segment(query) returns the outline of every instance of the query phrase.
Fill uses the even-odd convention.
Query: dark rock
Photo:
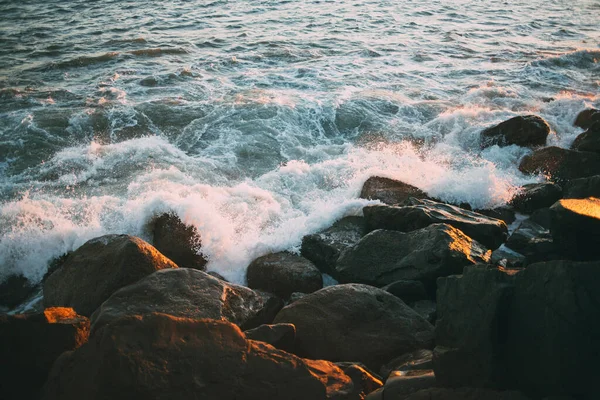
[[[296,292],[292,293],[288,301],[288,304],[292,303],[306,296],[307,294],[305,293]]]
[[[379,200],[386,204],[396,204],[401,203],[410,197],[419,198],[428,198],[427,194],[414,186],[407,184],[403,182],[387,178],[379,177],[371,177],[364,184],[359,198],[374,200]]]
[[[400,280],[417,280],[432,281],[441,276],[445,276],[462,272],[464,266],[481,262],[488,262],[491,253],[474,240],[466,236],[459,230],[449,225],[443,224],[434,224],[425,228],[407,233],[384,230],[376,230],[363,237],[355,246],[343,252],[338,261],[336,269],[341,281],[365,283],[377,286],[381,286]]]
[[[40,313],[13,315],[0,315],[0,371],[1,380],[0,387],[0,398],[8,400],[13,399],[39,399],[40,391],[54,362],[63,352],[75,349],[87,341],[89,330],[89,319],[76,314],[72,308],[49,308]]]
[[[337,221],[333,226],[319,233],[305,236],[302,240],[301,251],[302,256],[311,261],[322,273],[332,274],[335,270],[335,264],[341,252],[354,244],[360,240],[364,233],[364,219],[360,217],[349,216]]]
[[[386,393],[385,400],[530,400],[524,394],[514,391],[496,391],[488,389],[478,388],[458,388],[454,389],[448,388],[431,388],[424,389],[408,395],[391,396]],[[385,397],[376,397],[381,391],[377,391],[367,396],[366,400],[383,400]]]
[[[495,126],[488,128],[481,132],[481,147],[484,148],[494,145],[498,145],[501,147],[511,145],[517,145],[523,147],[531,147],[544,146],[548,135],[550,131],[550,127],[541,117],[532,115],[514,117]]]
[[[436,310],[437,308],[436,303],[430,300],[419,300],[410,305],[412,309],[416,311],[420,315],[429,322],[433,324],[435,323],[437,314]]]
[[[406,372],[416,370],[431,370],[433,367],[432,359],[433,355],[432,351],[428,349],[421,349],[416,351],[405,354],[390,361],[381,368],[381,376],[386,378],[394,371]]]
[[[69,255],[65,263],[44,281],[44,303],[45,307],[56,306],[72,307],[79,314],[89,316],[113,293],[120,288],[129,285],[158,270],[164,269],[177,268],[175,264],[142,239],[126,235],[106,235],[89,241]]]
[[[366,285],[347,284],[328,287],[307,296],[283,308],[275,318],[276,323],[293,323],[297,329],[296,344],[297,354],[310,358],[337,361],[358,361],[375,370],[395,356],[411,351],[431,346],[433,326],[425,320],[398,298],[380,289]]]
[[[524,185],[521,190],[510,202],[514,209],[522,213],[529,214],[540,208],[549,207],[552,205],[562,197],[562,188],[556,184],[547,182],[549,183],[537,183]]]
[[[517,387],[536,398],[553,395],[570,395],[579,399],[596,399],[600,394],[597,383],[597,378],[600,371],[598,360],[600,353],[600,293],[600,262],[579,263],[568,261],[552,261],[530,265],[517,275],[513,304],[510,314],[509,332],[505,355]]]
[[[218,279],[222,280],[226,282],[230,282],[219,273],[215,271],[207,271],[207,275],[208,274]]]
[[[575,198],[600,197],[600,175],[597,175],[585,178],[575,179],[569,182],[565,186],[563,196],[565,198]]]
[[[247,272],[248,287],[270,292],[284,298],[289,298],[293,292],[311,293],[322,288],[323,283],[321,273],[312,262],[303,257],[286,252],[279,252],[260,257],[252,262],[248,267]]]
[[[32,294],[36,287],[30,283],[26,278],[20,275],[12,275],[0,284],[0,308],[3,307],[11,309],[22,303],[25,300]]]
[[[359,392],[367,394],[372,392],[383,386],[383,383],[379,377],[367,368],[364,364],[352,362],[338,362],[334,364],[340,368],[347,375],[351,378],[354,384],[355,388],[359,388]]]
[[[85,399],[145,399],[149,400],[168,399],[191,399],[222,400],[245,399],[251,400],[284,398],[301,400],[312,399],[358,400],[361,396],[354,393],[352,380],[333,364],[325,361],[304,360],[264,343],[245,339],[239,328],[229,322],[204,319],[200,320],[181,318],[156,313],[142,316],[127,316],[109,323],[85,345],[73,352],[65,354],[55,365],[46,384],[44,400],[80,400],[85,393]]]
[[[600,152],[600,117],[599,120],[590,126],[586,131],[579,135],[577,137],[571,146],[571,149],[576,150],[583,151],[596,152],[596,153]]]
[[[549,207],[547,208],[542,208],[535,211],[530,215],[529,220],[545,228],[546,229],[550,229],[551,225],[552,212],[551,212]]]
[[[413,206],[398,206],[378,205],[368,206],[363,209],[367,231],[378,229],[396,230],[403,232],[410,232],[437,223],[443,223],[453,226],[492,250],[498,247],[505,242],[508,235],[507,225],[502,221],[454,206],[425,199],[421,200],[412,199]]]
[[[499,207],[492,209],[481,209],[475,210],[475,212],[496,219],[504,221],[506,225],[512,224],[516,219],[514,210],[505,206],[501,206],[503,207]]]
[[[406,399],[412,394],[424,389],[428,389],[436,386],[436,379],[432,370],[415,370],[406,372],[394,371],[392,373],[385,383],[384,387],[377,392],[372,393],[367,399],[377,399],[386,400],[390,399],[394,400],[399,399]]]
[[[201,270],[205,270],[207,261],[200,253],[201,245],[201,236],[194,226],[185,225],[175,214],[168,213],[161,215],[153,220],[152,224],[153,228],[153,243],[156,248],[180,267],[185,268],[192,268]]]
[[[246,331],[244,332],[247,339],[264,342],[269,344],[276,348],[289,352],[293,352],[294,350],[296,333],[295,325],[284,323],[282,324],[276,324],[272,325],[266,324],[260,326]]]
[[[519,166],[520,171],[527,174],[536,174],[543,173],[551,176],[554,181],[562,182],[578,178],[586,177],[600,174],[600,154],[589,152],[583,152],[555,147],[547,147],[535,151],[531,154],[524,157]]]
[[[501,246],[501,247],[492,252],[491,261],[490,259],[491,264],[496,266],[500,266],[504,268],[521,268],[525,265],[526,261],[526,257],[523,255],[505,246]]]
[[[525,257],[524,265],[529,264],[534,262],[551,260],[559,258],[559,251],[551,235],[549,230],[529,219],[523,221],[511,235],[506,243],[506,247],[517,252]]]
[[[133,284],[123,288],[116,292],[98,308],[91,318],[92,328],[92,336],[101,327],[111,321],[127,315],[141,315],[158,312],[178,317],[223,319],[248,329],[272,321],[257,321],[256,317],[263,309],[267,302],[263,297],[252,290],[245,287],[228,283],[213,277],[204,272],[195,269],[180,268],[159,271]]]
[[[438,279],[438,318],[435,329],[436,343],[433,356],[435,374],[440,385],[452,387],[471,386],[476,387],[501,385],[508,379],[504,361],[507,330],[507,322],[511,296],[514,288],[514,276],[491,266],[478,265],[465,268],[463,275],[452,276]]]
[[[425,300],[429,299],[425,286],[422,282],[413,280],[398,280],[387,285],[381,288],[390,293],[404,301],[406,303],[411,303],[420,300]]]
[[[594,109],[587,109],[580,112],[576,118],[574,125],[583,129],[587,129],[594,123],[600,121],[600,110]]]
[[[600,199],[591,197],[586,199],[563,199],[554,204],[550,209],[551,213],[551,232],[554,242],[557,246],[564,257],[575,260],[596,260],[600,259],[600,254],[598,250],[600,247]]]

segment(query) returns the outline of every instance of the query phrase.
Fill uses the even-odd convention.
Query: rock
[[[514,287],[514,276],[492,266],[478,265],[464,268],[464,274],[438,279],[437,307],[438,317],[435,330],[436,345],[433,355],[434,368],[438,383],[442,386],[454,387],[469,386],[475,387],[496,386],[507,381],[507,373],[503,356],[510,350],[505,347],[511,295]]]
[[[311,293],[322,288],[323,284],[321,273],[310,261],[303,257],[286,252],[279,252],[260,257],[252,262],[248,267],[247,272],[248,287],[262,290],[273,293],[283,298],[289,298],[293,292]]]
[[[27,299],[33,292],[35,290],[35,286],[30,283],[26,278],[20,275],[10,275],[7,279],[0,283],[0,308],[5,308],[9,310],[17,306]]]
[[[530,147],[545,146],[547,137],[550,132],[550,128],[546,121],[539,116],[531,115],[514,117],[495,126],[488,128],[481,132],[481,148],[485,148],[494,145],[502,146],[515,145],[523,147]]]
[[[427,194],[416,187],[403,182],[387,178],[379,177],[371,177],[364,184],[359,198],[374,200],[379,200],[386,204],[396,204],[401,203],[410,197],[419,198],[428,198]]]
[[[501,206],[503,207],[499,207],[492,209],[478,209],[474,212],[496,219],[504,221],[506,225],[512,224],[516,219],[515,213],[513,209],[505,206]]]
[[[522,187],[520,192],[512,199],[510,203],[514,208],[516,210],[522,213],[529,214],[540,208],[549,207],[552,205],[562,197],[562,188],[556,184],[548,182],[549,183],[541,183],[527,184]]]
[[[492,265],[499,266],[506,268],[521,268],[525,265],[526,261],[525,256],[503,245],[499,248],[492,252],[491,259],[490,261]]]
[[[425,320],[398,298],[380,289],[366,285],[352,284],[345,284],[325,288],[309,295],[283,308],[275,318],[275,323],[293,323],[296,327],[296,351],[298,355],[315,359],[325,359],[333,361],[358,361],[375,370],[395,356],[418,349],[431,347],[433,326]]]
[[[408,395],[391,396],[386,393],[385,400],[530,400],[523,394],[516,391],[497,391],[488,389],[476,388],[458,388],[454,389],[448,388],[431,388],[424,389]],[[366,400],[383,400],[385,397],[375,397],[381,392],[377,391],[367,396]]]
[[[292,293],[287,303],[288,304],[292,303],[306,296],[307,294],[305,293],[296,292]]]
[[[529,220],[541,226],[546,229],[550,229],[551,225],[551,221],[552,213],[549,208],[542,208],[535,211],[530,215]]]
[[[437,308],[436,303],[430,300],[420,300],[411,305],[411,307],[415,311],[430,323],[434,324],[436,320],[436,310]]]
[[[264,342],[269,344],[276,348],[289,352],[294,352],[296,330],[294,324],[283,324],[276,324],[272,325],[266,324],[260,326],[246,331],[244,332],[247,339]]]
[[[159,216],[152,221],[153,231],[153,243],[156,248],[180,267],[185,268],[193,268],[201,270],[205,270],[207,261],[200,253],[201,245],[201,236],[194,226],[185,225],[175,214],[167,213]]]
[[[563,256],[575,260],[596,260],[600,259],[600,253],[597,252],[600,245],[600,199],[591,197],[586,199],[563,199],[554,204],[550,209],[551,213],[551,233],[554,241]]]
[[[118,318],[129,315],[141,315],[158,312],[178,317],[198,318],[209,318],[219,320],[226,320],[244,328],[249,329],[272,321],[257,320],[257,316],[262,312],[268,301],[259,294],[245,287],[228,283],[213,277],[206,273],[195,269],[180,268],[159,271],[133,284],[123,288],[116,292],[100,306],[91,318],[92,328],[92,336],[101,327]]]
[[[39,398],[40,391],[54,362],[63,352],[75,349],[87,341],[89,330],[89,319],[76,314],[72,308],[49,308],[40,313],[13,315],[0,315],[0,370],[1,378],[0,389],[0,399],[32,399]]]
[[[333,364],[326,361],[304,360],[266,344],[246,339],[238,327],[225,321],[180,318],[157,313],[141,316],[125,316],[109,323],[85,345],[73,352],[65,354],[55,365],[45,387],[45,400],[59,399],[64,400],[80,399],[83,392],[86,399],[145,399],[149,400],[168,399],[192,399],[221,400],[246,399],[251,400],[284,398],[301,400],[310,399],[358,400],[361,396],[354,393],[352,380]]]
[[[368,206],[363,209],[367,231],[378,229],[396,230],[403,232],[410,232],[437,223],[443,223],[453,226],[492,250],[497,248],[506,241],[508,229],[503,221],[492,218],[448,204],[440,203],[426,199],[420,200],[412,199],[412,206],[396,206],[378,205]]]
[[[577,137],[570,147],[574,150],[594,152],[596,153],[600,152],[600,118],[598,118],[598,121],[591,125],[586,131],[579,135]]]
[[[178,268],[175,264],[142,239],[126,235],[106,235],[89,241],[75,251],[71,253],[63,265],[47,278],[43,286],[45,307],[60,306],[71,307],[78,313],[85,316],[89,316],[113,293],[120,288],[129,285],[154,272],[163,269]]]
[[[364,218],[351,216],[337,221],[333,226],[319,233],[305,236],[302,240],[301,251],[302,256],[311,261],[320,271],[331,275],[335,270],[335,264],[341,252],[353,245],[360,240],[364,233]]]
[[[421,349],[416,351],[405,354],[390,361],[381,368],[381,375],[386,378],[394,371],[406,372],[416,370],[432,370],[433,366],[432,360],[433,354],[431,350],[427,349]]]
[[[583,129],[587,129],[594,123],[600,121],[600,110],[594,109],[587,109],[580,112],[576,118],[574,125]]]
[[[553,395],[570,395],[576,398],[587,399],[596,399],[600,394],[596,380],[600,370],[597,357],[600,353],[600,290],[600,262],[581,263],[561,260],[534,264],[529,266],[516,276],[513,304],[510,310],[510,321],[505,355],[517,387],[536,398]]]
[[[559,258],[559,251],[551,235],[549,230],[529,219],[523,221],[511,235],[506,243],[506,247],[524,256],[524,265],[540,261],[545,261]]]
[[[336,269],[341,281],[365,283],[377,286],[381,286],[400,280],[411,280],[434,281],[437,277],[450,275],[462,272],[464,266],[481,262],[488,262],[491,253],[478,243],[465,235],[459,230],[449,225],[443,224],[434,224],[425,228],[407,233],[384,230],[376,230],[363,237],[355,246],[343,252],[338,261]]]
[[[552,146],[537,150],[523,158],[519,166],[520,171],[527,174],[538,174],[543,173],[551,176],[554,181],[562,182],[578,178],[587,177],[600,174],[600,155],[596,153],[575,151]]]
[[[390,293],[404,301],[406,303],[411,303],[420,300],[425,300],[429,299],[425,286],[422,282],[413,280],[400,280],[391,283],[381,288]]]
[[[355,388],[358,388],[360,392],[367,394],[376,390],[383,386],[383,383],[377,375],[373,373],[364,365],[360,363],[348,362],[336,362],[338,363],[333,363],[343,370],[343,372],[351,378],[354,384]]]
[[[566,198],[578,198],[578,199],[590,197],[600,197],[600,175],[597,175],[585,178],[575,179],[567,183],[564,190],[563,197]]]
[[[406,399],[412,394],[424,389],[428,389],[436,386],[436,379],[432,370],[416,370],[406,372],[394,371],[387,380],[384,386],[380,391],[369,396],[365,399],[379,399],[384,400]]]

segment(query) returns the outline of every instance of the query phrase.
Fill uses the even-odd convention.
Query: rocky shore
[[[233,284],[206,268],[206,260],[200,254],[202,234],[169,213],[155,217],[153,244],[128,235],[107,235],[92,240],[53,263],[42,284],[44,300],[25,313],[0,315],[1,399],[175,399],[504,400],[599,399],[600,391],[595,379],[600,372],[600,167],[600,110],[584,110],[574,123],[585,130],[568,149],[544,147],[550,128],[541,117],[530,115],[511,119],[481,132],[481,146],[523,146],[533,150],[520,161],[519,169],[526,174],[546,174],[552,181],[525,185],[508,205],[492,210],[471,210],[468,204],[447,204],[410,185],[381,176],[366,181],[360,197],[381,202],[364,208],[362,217],[345,217],[324,231],[304,237],[299,255],[285,252],[261,256],[247,267],[247,286]],[[0,305],[10,310],[39,290],[18,276],[0,284]]]

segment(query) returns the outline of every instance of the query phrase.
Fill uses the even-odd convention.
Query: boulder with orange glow
[[[569,259],[578,260],[600,260],[600,254],[598,250],[600,247],[600,199],[592,197],[584,199],[563,199],[557,202],[550,208],[551,214],[551,233],[555,243],[559,248],[563,256]]]
[[[553,180],[560,183],[574,179],[596,175],[600,174],[600,155],[596,153],[572,150],[552,146],[537,150],[523,158],[519,166],[520,171],[527,174],[543,174],[550,175]]]
[[[167,213],[159,216],[152,221],[153,237],[153,245],[162,253],[182,268],[192,268],[205,270],[207,261],[200,252],[201,248],[201,238],[200,234],[194,226],[186,225],[174,214]]]
[[[238,327],[226,321],[181,318],[157,313],[141,316],[128,316],[112,321],[104,327],[85,345],[73,352],[65,353],[55,364],[45,387],[43,399],[78,400],[84,397],[91,400],[101,399],[126,400],[136,399],[155,400],[161,399],[250,400],[278,399],[301,400],[359,400],[365,395],[342,370],[330,362],[306,360],[274,348],[267,344],[246,339]]]
[[[126,235],[106,235],[89,241],[68,256],[64,264],[48,277],[43,286],[44,294],[44,303],[45,307],[56,306],[72,307],[80,314],[89,316],[109,297],[118,289],[133,283],[154,272],[163,269],[177,268],[177,265],[167,258],[148,243],[139,238]]]
[[[0,315],[0,398],[8,400],[13,399],[21,399],[38,398],[41,389],[55,360],[64,352],[76,349],[87,341],[89,332],[89,320],[85,317],[76,314],[72,308],[48,308],[41,313],[12,315]]]
[[[414,186],[400,181],[382,177],[374,176],[376,177],[370,177],[364,184],[360,194],[360,198],[372,200],[379,200],[384,203],[391,205],[401,203],[411,197],[416,198],[429,198],[426,193]]]

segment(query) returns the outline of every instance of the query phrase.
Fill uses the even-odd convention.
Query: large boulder
[[[89,332],[89,320],[85,317],[76,314],[72,308],[49,308],[40,313],[12,315],[0,315],[0,371],[0,398],[7,400],[18,399],[32,399],[39,398],[40,391],[54,362],[63,352],[73,350],[77,348],[87,341]]]
[[[142,315],[154,312],[158,312],[178,317],[201,318],[209,318],[219,320],[225,320],[247,329],[255,327],[261,324],[271,322],[267,316],[263,315],[269,299],[250,289],[220,280],[202,271],[194,269],[180,268],[159,271],[133,284],[119,290],[103,303],[93,315],[91,319],[92,325],[92,334],[105,324],[120,317],[130,315]],[[281,302],[275,313],[284,305]]]
[[[511,145],[517,145],[523,147],[533,147],[545,145],[547,137],[550,132],[550,128],[546,121],[539,116],[531,115],[519,116],[512,118],[497,125],[486,129],[481,132],[481,147],[484,148],[494,145],[498,145],[501,147]]]
[[[289,352],[293,352],[295,347],[295,342],[296,330],[293,324],[282,323],[284,324],[264,324],[252,329],[244,331],[244,333],[247,339],[264,342],[269,344],[276,348]]]
[[[470,238],[457,229],[447,224],[434,224],[422,229],[406,233],[386,230],[376,230],[363,237],[356,245],[342,253],[336,267],[337,274],[342,282],[354,282],[371,284],[377,286],[382,286],[400,280],[411,280],[432,281],[441,276],[446,276],[462,272],[463,267],[480,262],[488,262],[491,253],[476,241]]]
[[[335,264],[341,252],[350,247],[360,240],[364,233],[364,217],[349,216],[342,219],[333,224],[330,228],[318,233],[305,236],[302,240],[301,251],[302,256],[313,262],[316,267],[322,272],[331,275],[335,273]]]
[[[185,268],[192,268],[205,270],[207,261],[200,253],[201,247],[201,236],[194,226],[185,225],[175,214],[167,213],[159,216],[152,221],[153,237],[153,243],[156,248],[180,267]]]
[[[44,297],[44,303],[45,307],[56,306],[72,307],[78,314],[89,316],[113,293],[120,288],[129,285],[154,272],[163,269],[178,268],[175,264],[146,242],[139,238],[126,235],[106,235],[89,241],[68,256],[64,264],[48,277],[43,285]]]
[[[423,389],[411,394],[404,394],[397,396],[392,396],[387,391],[384,398],[384,391],[379,390],[367,396],[365,400],[455,400],[531,400],[521,392],[513,391],[497,391],[489,389],[477,388],[439,388],[435,388]],[[569,400],[567,399],[559,399],[562,400]]]
[[[398,280],[382,287],[382,289],[398,297],[406,303],[409,304],[421,300],[425,300],[430,299],[425,286],[422,282],[413,280]]]
[[[597,379],[600,373],[600,365],[598,361],[600,354],[600,285],[600,262],[578,263],[564,260],[540,263],[531,265],[517,275],[512,306],[509,312],[510,324],[506,325],[508,335],[505,356],[517,387],[537,398],[553,395],[555,396],[566,395],[579,399],[597,399],[600,395]]]
[[[83,394],[86,399],[144,399],[148,400],[179,399],[231,400],[238,399],[316,399],[359,400],[364,393],[355,393],[352,380],[333,364],[326,361],[304,360],[264,343],[247,340],[237,326],[224,321],[180,318],[157,313],[140,316],[127,316],[109,323],[85,345],[73,352],[65,353],[55,365],[47,382],[43,399],[48,400],[58,399],[62,400],[81,399]]]
[[[587,129],[596,122],[600,121],[600,110],[594,109],[587,109],[580,112],[576,118],[574,125],[583,129]]]
[[[248,287],[273,293],[287,299],[293,292],[310,293],[322,288],[323,284],[321,272],[315,266],[312,262],[301,256],[286,252],[279,252],[270,254],[260,257],[252,262],[247,269],[247,277]]]
[[[533,213],[537,209],[548,207],[552,205],[562,197],[562,189],[559,185],[548,182],[546,183],[539,183],[527,184],[522,187],[520,191],[510,202],[514,209],[522,213],[529,214]]]
[[[293,323],[296,327],[296,351],[298,355],[315,359],[325,359],[333,361],[359,361],[374,370],[378,370],[380,366],[396,356],[418,349],[431,347],[433,326],[414,311],[398,298],[380,289],[366,285],[352,284],[345,284],[328,287],[308,295],[285,307],[275,317],[275,323]]]
[[[600,152],[600,121],[598,121],[593,124],[584,132],[577,137],[574,141],[571,146],[572,149],[582,151],[596,152],[596,153]]]
[[[600,260],[600,254],[598,250],[600,246],[600,199],[591,197],[586,199],[563,199],[557,202],[550,208],[551,213],[551,232],[554,242],[564,257],[575,260]]]
[[[558,249],[549,230],[529,219],[523,221],[511,235],[506,243],[506,247],[525,257],[523,264],[529,264],[534,262],[545,261],[560,258]]]
[[[367,231],[378,229],[396,230],[403,232],[408,232],[423,228],[432,224],[441,223],[447,224],[459,229],[465,234],[491,249],[495,249],[505,242],[508,235],[508,228],[503,221],[447,204],[425,199],[421,200],[411,199],[412,206],[398,206],[378,205],[368,206],[363,209]]]
[[[438,291],[437,295],[438,315],[435,331],[436,346],[433,357],[435,374],[440,385],[452,387],[470,386],[474,387],[501,386],[508,379],[504,359],[507,350],[505,346],[511,296],[514,288],[514,276],[492,266],[479,265],[464,268],[464,274],[438,279]]]
[[[578,178],[586,177],[600,174],[600,155],[596,153],[575,151],[552,146],[537,150],[523,158],[519,166],[520,171],[527,174],[543,174],[550,175],[554,181],[562,182]]]
[[[426,193],[414,186],[404,183],[404,182],[382,177],[371,177],[364,183],[360,196],[360,198],[372,200],[379,200],[386,204],[396,204],[401,203],[411,197],[416,198],[428,198]]]
[[[569,182],[565,186],[563,196],[565,198],[575,198],[600,197],[600,175],[596,175],[585,178],[575,179]]]

